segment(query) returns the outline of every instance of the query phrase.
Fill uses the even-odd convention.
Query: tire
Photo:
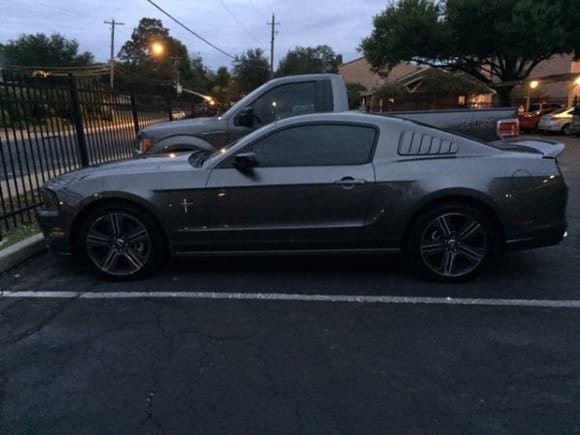
[[[459,203],[447,203],[435,206],[419,216],[412,225],[409,233],[407,251],[411,258],[412,263],[422,275],[431,280],[442,282],[462,282],[473,278],[489,258],[495,254],[497,247],[497,236],[492,223],[486,214],[476,207],[471,205]]]
[[[99,275],[107,279],[117,281],[124,281],[140,279],[150,275],[160,266],[165,258],[165,245],[161,228],[154,218],[147,213],[134,206],[128,205],[105,205],[97,207],[88,214],[81,224],[79,235],[79,251],[82,261],[91,269]]]
[[[562,127],[561,132],[562,134],[566,135],[570,135],[571,133],[571,128],[570,124],[566,124]]]

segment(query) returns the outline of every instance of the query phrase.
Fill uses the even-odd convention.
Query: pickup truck
[[[213,151],[233,142],[260,127],[271,123],[278,119],[301,114],[317,112],[343,112],[349,110],[346,86],[341,76],[336,74],[309,74],[277,78],[265,83],[240,100],[221,116],[206,118],[199,118],[160,123],[143,129],[138,133],[136,154],[140,155],[191,150]],[[517,136],[519,132],[516,108],[502,108],[498,109],[474,109],[438,110],[403,112],[388,112],[383,115],[404,118],[489,142],[505,137]]]

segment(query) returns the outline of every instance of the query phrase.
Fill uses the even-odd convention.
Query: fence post
[[[130,101],[133,120],[135,132],[136,136],[137,135],[139,131],[139,122],[136,103],[136,99],[134,91],[130,91]]]
[[[85,134],[84,135],[83,122],[80,101],[75,79],[71,73],[69,73],[69,84],[71,99],[71,104],[72,120],[75,126],[76,133],[81,163],[83,167],[89,166],[89,159]]]

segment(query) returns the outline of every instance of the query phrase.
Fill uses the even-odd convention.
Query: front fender
[[[173,152],[195,150],[202,150],[210,152],[215,151],[215,147],[210,143],[196,136],[182,135],[176,135],[167,137],[158,142],[153,144],[147,153],[147,154],[151,154]]]

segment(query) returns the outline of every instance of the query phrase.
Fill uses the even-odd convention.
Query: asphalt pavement
[[[580,139],[555,136],[551,140],[565,140],[568,145],[560,163],[570,189],[568,239],[556,247],[501,255],[474,281],[457,285],[432,284],[418,279],[398,256],[196,257],[176,260],[157,276],[145,281],[119,284],[102,281],[74,263],[43,254],[0,276],[0,289],[14,293],[0,295],[0,434],[214,434],[327,434],[580,434],[580,233]]]

